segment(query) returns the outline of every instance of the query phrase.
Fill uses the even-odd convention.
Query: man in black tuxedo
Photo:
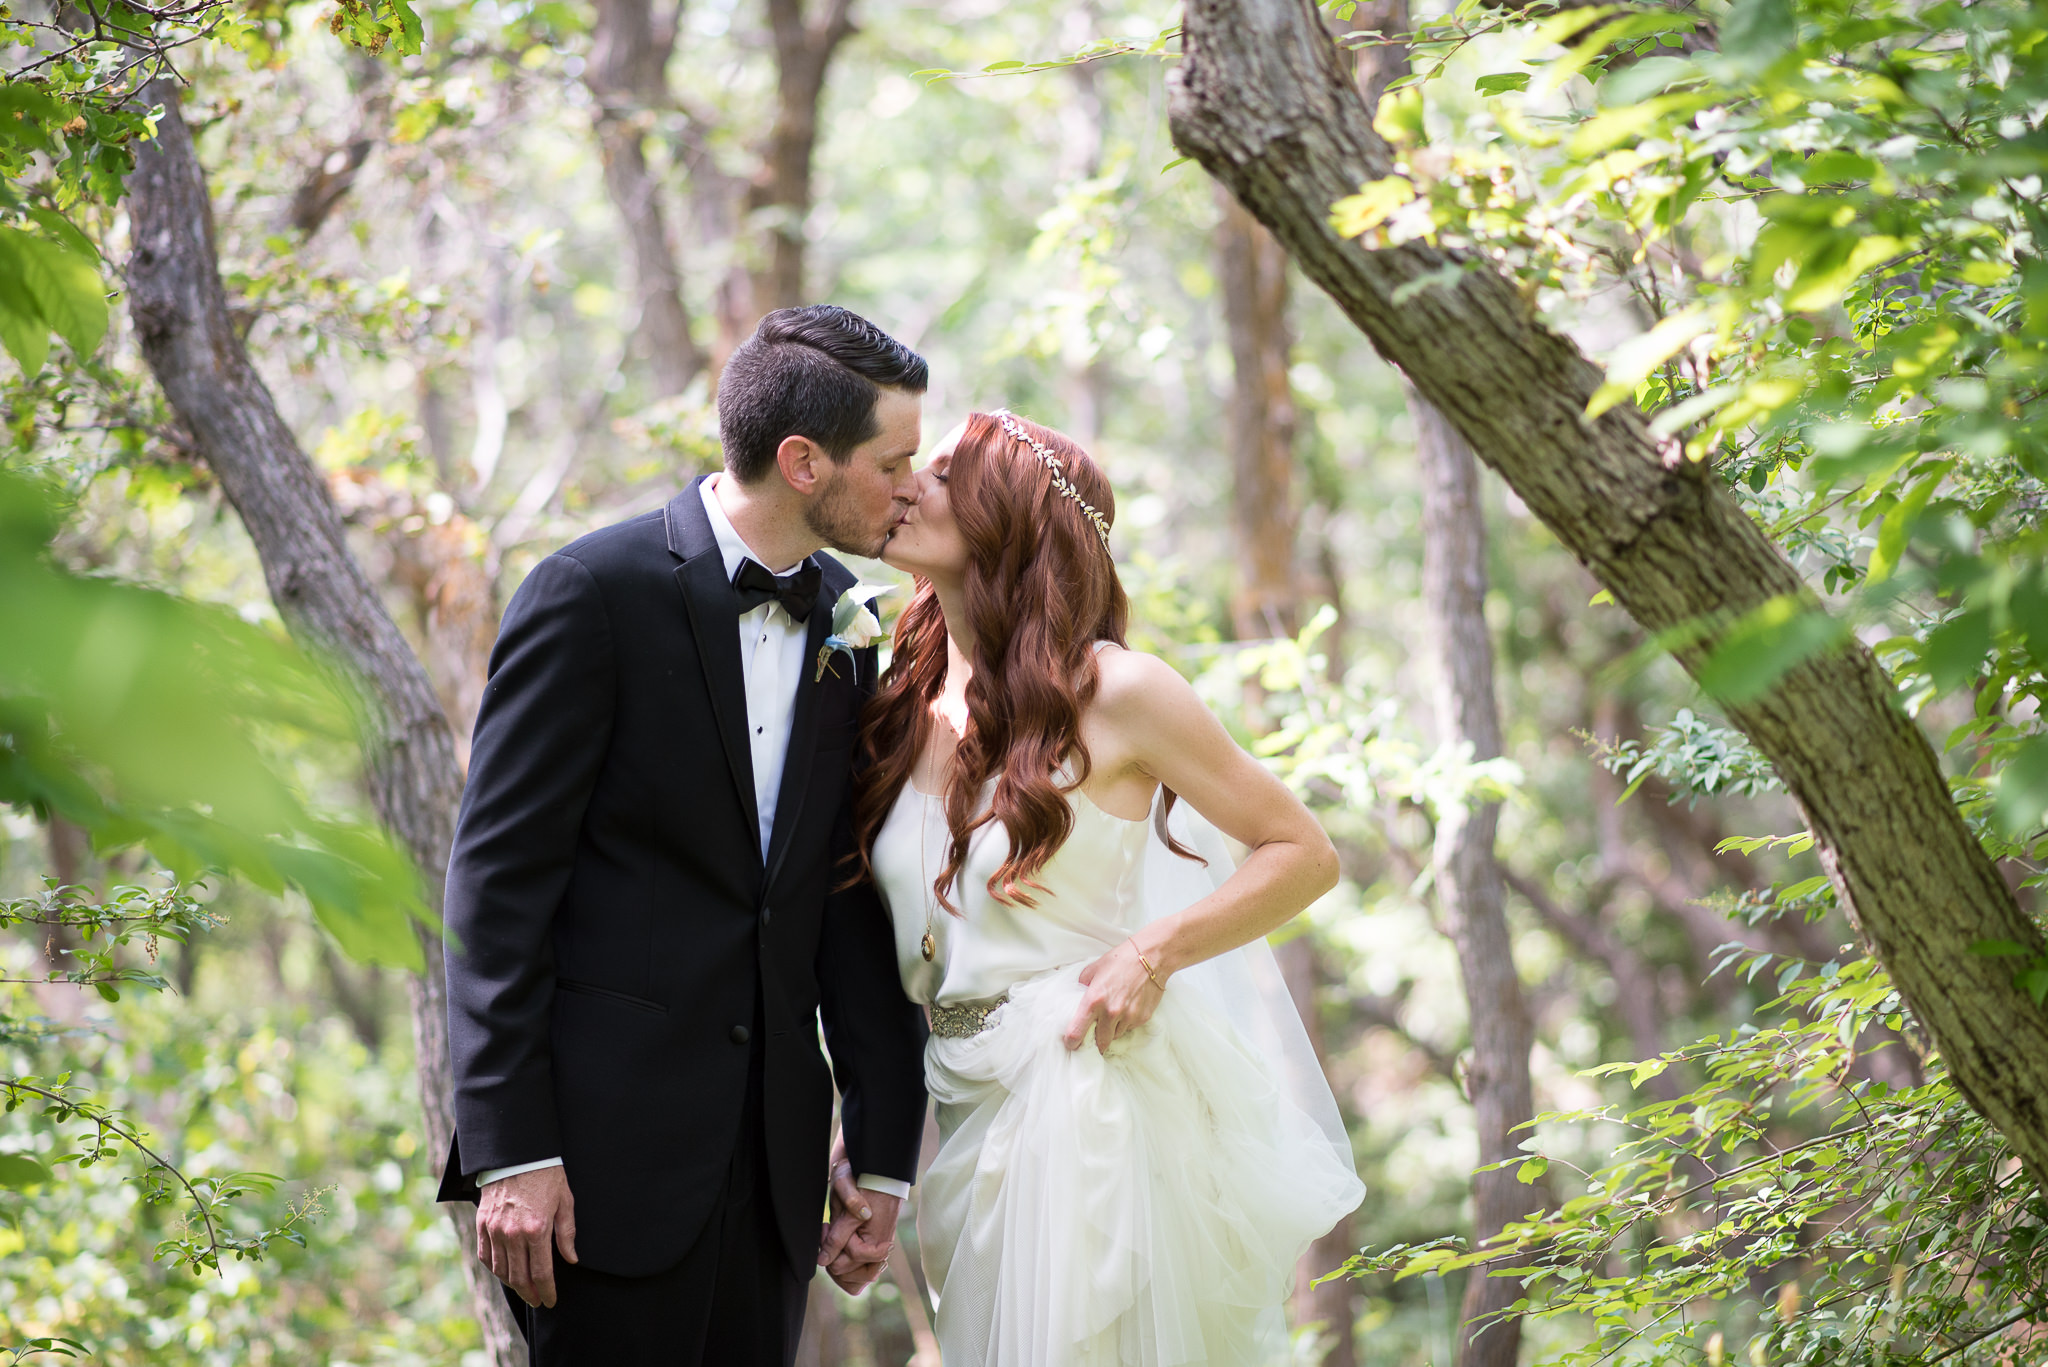
[[[874,556],[912,503],[926,365],[915,353],[844,308],[818,306],[773,312],[729,360],[717,392],[725,471],[694,482],[663,509],[590,534],[541,561],[512,598],[492,657],[446,884],[447,963],[456,1125],[440,1199],[478,1201],[478,1255],[506,1285],[537,1364],[788,1364],[818,1256],[835,1081],[847,1154],[861,1190],[842,1178],[834,1200],[869,1212],[858,1236],[871,1259],[892,1242],[898,1205],[914,1176],[924,1114],[922,1016],[901,993],[890,923],[871,886],[841,887],[850,846],[849,773],[860,707],[876,682],[875,650],[825,654],[835,602],[856,580],[819,546]],[[831,1067],[817,1048],[821,1014]]]

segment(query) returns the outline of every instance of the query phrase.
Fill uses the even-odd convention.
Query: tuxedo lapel
[[[747,708],[737,626],[738,605],[697,486],[702,479],[691,484],[666,506],[665,519],[669,550],[684,561],[675,571],[693,633],[719,733],[748,831],[758,830],[759,820],[750,750],[746,732]]]
[[[837,595],[852,582],[836,572],[828,559],[826,572],[821,578],[818,596],[807,622],[806,642],[793,702],[792,725],[775,812],[775,821],[766,863],[764,889],[771,889],[800,817],[814,767],[812,762],[816,747],[819,698],[826,681],[818,679],[817,659],[827,639]],[[846,660],[838,658],[835,667],[846,669]]]

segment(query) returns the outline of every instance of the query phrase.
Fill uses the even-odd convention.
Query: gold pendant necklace
[[[926,906],[926,927],[920,943],[922,957],[927,964],[935,960],[936,943],[933,931],[933,893],[928,875],[928,851],[930,795],[918,788],[920,799],[920,827],[919,831],[920,851],[921,893]],[[914,776],[910,781],[915,788]]]

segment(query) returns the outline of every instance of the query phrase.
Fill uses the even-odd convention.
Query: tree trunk
[[[1293,503],[1296,415],[1289,375],[1291,335],[1287,317],[1287,257],[1272,236],[1226,195],[1219,195],[1221,215],[1215,237],[1225,321],[1234,360],[1228,426],[1233,465],[1233,526],[1238,574],[1232,607],[1235,635],[1242,641],[1293,635],[1300,612],[1294,568],[1296,521]],[[1297,1323],[1323,1323],[1331,1344],[1321,1361],[1325,1367],[1354,1367],[1355,1285],[1345,1278],[1314,1286],[1355,1252],[1349,1216],[1310,1247],[1298,1266],[1294,1308]],[[1311,936],[1299,935],[1283,944],[1277,952],[1320,1065],[1325,1063],[1324,1037],[1315,1004],[1315,990],[1325,973]],[[1246,682],[1248,710],[1256,720],[1263,700],[1255,680]]]
[[[380,819],[404,842],[421,871],[423,895],[437,913],[461,782],[453,739],[432,684],[345,544],[343,525],[323,479],[287,427],[231,324],[218,269],[207,184],[179,109],[180,87],[161,78],[145,87],[141,99],[164,107],[155,140],[137,143],[129,188],[133,253],[127,266],[131,309],[144,355],[171,404],[239,514],[258,552],[272,598],[295,637],[346,666],[360,687],[359,727],[370,797]],[[446,1152],[453,1125],[442,962],[438,936],[421,933],[426,969],[408,982],[427,1150],[436,1159]],[[501,1367],[514,1367],[525,1355],[494,1278],[473,1259],[473,1210],[449,1206],[488,1356]]]
[[[738,334],[741,341],[761,315],[773,310],[807,304],[805,223],[812,205],[811,185],[819,106],[829,64],[839,45],[855,30],[850,17],[851,0],[826,0],[814,23],[807,17],[805,0],[767,0],[777,71],[777,113],[761,155],[761,165],[746,194],[747,227],[763,234],[762,250],[749,275],[749,316]]]
[[[1589,422],[1583,410],[1603,375],[1568,339],[1544,327],[1513,285],[1478,257],[1417,242],[1376,251],[1339,236],[1328,223],[1331,204],[1393,168],[1346,68],[1309,0],[1188,0],[1183,61],[1170,75],[1170,125],[1177,145],[1230,187],[1314,279],[1648,632],[1697,631],[1674,655],[1696,674],[1731,622],[1773,600],[1816,601],[1794,568],[1724,491],[1715,472],[1652,440],[1643,414],[1624,404]],[[1868,650],[1854,642],[1793,667],[1759,699],[1727,707],[1729,717],[1772,761],[1803,812],[1839,898],[1939,1046],[1961,1090],[2040,1176],[2048,1171],[2048,1012],[2015,984],[2009,962],[1968,952],[1976,941],[2005,940],[2040,955],[2045,943],[1959,815],[1932,747],[1898,705],[1892,681]],[[1397,289],[1431,278],[1395,303]]]
[[[661,202],[662,186],[648,165],[643,145],[657,115],[675,108],[665,69],[674,47],[678,11],[672,6],[657,15],[652,0],[596,0],[592,47],[582,78],[595,101],[595,121],[607,193],[619,213],[632,263],[638,339],[650,362],[657,396],[678,395],[706,366],[706,356],[693,340],[681,290],[681,277]]]
[[[1444,803],[1435,814],[1434,879],[1446,931],[1457,950],[1473,1048],[1465,1083],[1474,1111],[1482,1167],[1513,1158],[1534,1111],[1529,1067],[1532,1027],[1515,963],[1504,908],[1503,879],[1494,849],[1499,803],[1466,801]],[[1436,410],[1411,392],[1409,399],[1422,487],[1424,608],[1436,666],[1438,728],[1441,742],[1468,749],[1467,763],[1500,756],[1501,732],[1495,697],[1493,648],[1484,615],[1486,541],[1477,464],[1470,449]],[[1502,1313],[1521,1296],[1520,1279],[1488,1276],[1483,1266],[1470,1272],[1463,1296],[1457,1367],[1515,1367],[1520,1339],[1520,1317]],[[1538,1204],[1511,1167],[1473,1173],[1473,1242],[1484,1243]]]
[[[1241,641],[1293,635],[1296,623],[1294,476],[1295,409],[1289,374],[1291,338],[1287,318],[1287,256],[1274,237],[1219,186],[1221,218],[1215,235],[1221,288],[1234,371],[1227,425],[1233,461],[1233,520],[1239,572],[1232,608],[1235,633]]]

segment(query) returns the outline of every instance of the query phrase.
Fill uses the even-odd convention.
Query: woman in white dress
[[[1110,487],[1093,460],[1063,435],[1001,412],[974,415],[939,445],[922,474],[922,497],[883,555],[919,580],[861,739],[871,762],[855,818],[863,850],[895,923],[904,989],[932,1012],[926,1067],[942,1144],[918,1194],[918,1228],[945,1367],[1160,1367],[1284,1362],[1288,1351],[1282,1309],[1299,1255],[1363,1197],[1333,1105],[1262,941],[1335,883],[1336,855],[1318,824],[1281,783],[1242,750],[1171,666],[1124,646],[1127,605],[1109,550]],[[1234,872],[1217,828],[1250,851]]]

